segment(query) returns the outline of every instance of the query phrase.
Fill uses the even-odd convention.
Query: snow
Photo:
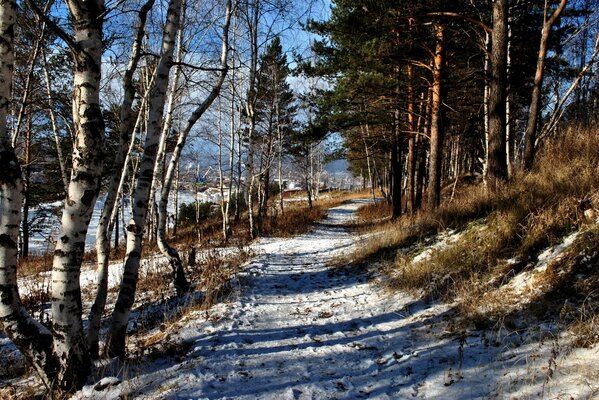
[[[404,293],[389,293],[371,282],[369,272],[355,267],[331,267],[326,265],[336,257],[352,251],[360,244],[359,237],[348,233],[339,225],[347,222],[365,200],[352,202],[331,210],[328,218],[311,232],[291,239],[266,238],[259,241],[254,248],[258,254],[237,278],[235,292],[227,301],[217,304],[207,311],[193,311],[168,329],[165,336],[170,343],[182,344],[187,349],[182,356],[170,356],[115,368],[114,377],[106,376],[100,385],[92,382],[76,394],[74,398],[213,399],[346,399],[369,398],[381,399],[524,398],[586,398],[597,392],[596,349],[569,349],[566,338],[557,333],[554,327],[531,327],[526,332],[454,331],[452,325],[455,315],[450,304],[429,304]]]
[[[29,212],[29,216],[30,220],[39,220],[37,230],[33,231],[30,238],[30,250],[31,254],[40,254],[53,251],[55,237],[57,236],[60,224],[60,216],[62,212],[63,202],[58,201],[51,203],[46,203],[38,207],[32,208]],[[106,195],[104,194],[99,196],[94,208],[90,222],[86,239],[86,251],[93,249],[96,242],[96,232]],[[179,191],[179,204],[195,202],[195,194],[188,191]],[[174,213],[174,202],[169,200],[168,207],[168,213]],[[125,216],[124,220],[128,223],[129,215],[129,207],[125,204]],[[121,240],[123,240],[123,233],[121,230]]]

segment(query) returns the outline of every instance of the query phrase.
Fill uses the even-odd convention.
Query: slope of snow
[[[179,355],[150,358],[132,365],[106,367],[101,374],[113,369],[115,373],[89,385],[74,396],[79,399],[137,398],[142,399],[349,399],[366,398],[387,399],[588,398],[594,395],[599,387],[595,365],[598,355],[596,349],[570,349],[566,338],[552,326],[532,326],[524,332],[486,331],[456,331],[451,327],[455,316],[449,304],[429,304],[402,293],[389,293],[373,283],[368,271],[342,267],[332,268],[326,265],[334,258],[359,248],[360,238],[338,226],[347,222],[365,200],[352,202],[330,210],[328,219],[306,234],[289,239],[265,238],[252,247],[257,255],[236,279],[236,288],[230,299],[207,310],[193,311],[171,326],[147,334],[162,334],[166,342],[181,346],[185,351]]]

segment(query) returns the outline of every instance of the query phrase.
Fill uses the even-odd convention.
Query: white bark
[[[14,28],[17,7],[15,0],[1,0],[0,5],[0,169],[2,173],[0,177],[0,328],[22,352],[48,384],[50,380],[45,372],[52,369],[51,349],[52,339],[50,331],[37,322],[26,312],[21,303],[17,286],[17,245],[21,215],[22,192],[23,186],[20,165],[12,147],[7,127],[7,118],[11,97],[12,76],[14,65]]]
[[[248,120],[248,153],[247,160],[249,184],[247,190],[247,199],[249,226],[249,233],[252,240],[256,235],[256,228],[254,219],[253,200],[253,189],[256,181],[256,177],[254,169],[254,154],[255,138],[254,138],[256,119],[255,112],[255,105],[257,100],[256,89],[256,84],[258,57],[258,27],[260,11],[260,0],[255,0],[253,6],[252,15],[247,17],[247,21],[250,35],[250,57],[249,82],[245,106],[245,110]]]
[[[194,111],[187,121],[185,127],[179,133],[173,154],[172,155],[165,176],[159,204],[158,241],[158,246],[161,252],[168,258],[173,270],[176,291],[179,296],[189,289],[189,284],[185,278],[182,263],[178,252],[167,243],[166,239],[167,209],[168,199],[181,154],[191,130],[197,122],[214,101],[218,95],[227,75],[228,70],[228,66],[227,62],[229,47],[228,35],[232,11],[232,0],[227,0],[226,5],[226,11],[222,34],[222,40],[220,62],[220,73],[212,89],[206,98]]]
[[[133,76],[137,68],[141,53],[141,49],[145,28],[146,16],[154,4],[154,0],[149,0],[140,8],[139,19],[132,47],[131,56],[123,80],[124,94],[120,112],[119,146],[110,176],[110,181],[96,234],[97,268],[97,287],[95,300],[90,311],[87,341],[88,348],[92,357],[98,357],[98,343],[101,320],[105,307],[108,291],[108,269],[110,245],[114,223],[111,217],[116,213],[115,208],[118,197],[122,171],[126,168],[125,160],[127,159],[131,145],[134,141],[134,119],[133,104],[135,93],[135,88],[133,82]]]
[[[73,166],[55,251],[52,273],[52,312],[53,320],[52,329],[54,336],[54,353],[61,366],[56,379],[63,390],[71,390],[82,385],[87,378],[91,365],[84,338],[82,322],[81,295],[79,277],[88,226],[98,194],[100,175],[104,160],[102,152],[104,133],[104,125],[99,98],[101,73],[102,39],[103,14],[105,10],[103,0],[84,2],[69,0],[67,4],[70,10],[74,23],[74,37],[75,55],[73,109],[73,121],[75,138],[72,158]]]
[[[166,18],[167,22],[164,30],[161,53],[156,72],[156,78],[150,96],[148,126],[142,159],[140,165],[140,171],[135,188],[132,217],[127,228],[127,243],[125,264],[121,286],[112,316],[111,326],[106,350],[109,355],[123,357],[125,353],[125,346],[126,330],[130,311],[134,302],[140,262],[143,233],[148,207],[148,203],[159,142],[162,124],[162,118],[173,56],[181,9],[181,0],[170,0]]]
[[[167,144],[171,130],[174,110],[178,96],[178,88],[181,72],[181,67],[180,63],[183,62],[183,36],[185,21],[185,15],[186,1],[182,0],[182,10],[179,27],[177,35],[177,46],[175,54],[175,59],[176,65],[173,80],[170,86],[166,110],[155,163],[153,173],[153,177],[150,195],[150,220],[156,222],[154,218],[156,214],[156,202],[155,195],[161,182],[164,177],[164,169]],[[152,239],[155,231],[152,231],[150,236]]]

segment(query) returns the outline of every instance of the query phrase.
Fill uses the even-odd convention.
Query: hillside
[[[374,238],[373,234],[359,235],[348,230],[357,209],[370,202],[362,199],[331,209],[327,218],[310,232],[290,239],[263,238],[252,247],[257,254],[233,280],[233,291],[220,303],[208,309],[188,309],[183,315],[146,332],[130,343],[131,349],[142,346],[146,352],[125,365],[113,362],[100,368],[97,376],[73,398],[133,398],[156,399],[185,398],[293,399],[316,398],[591,398],[599,391],[594,365],[598,355],[595,347],[584,348],[577,345],[576,338],[560,321],[534,321],[522,313],[519,327],[498,325],[482,328],[460,323],[460,301],[433,301],[400,291],[388,291],[388,275],[380,263],[358,266],[337,265],[341,256],[357,251]],[[520,289],[523,295],[517,302],[522,304],[531,297],[523,290],[542,270],[562,259],[585,233],[571,234],[564,242],[543,250],[533,268],[511,280],[510,287]],[[419,253],[420,261],[449,248],[476,227],[471,226],[465,231],[450,231],[429,238]]]

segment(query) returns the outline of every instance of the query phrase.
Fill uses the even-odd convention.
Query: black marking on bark
[[[69,239],[67,235],[65,235],[60,238],[60,239],[63,244],[64,244],[68,243]]]
[[[58,257],[62,258],[67,256],[68,254],[65,252],[59,249],[56,249],[54,253],[55,256]]]
[[[14,292],[13,290],[15,285],[10,284],[12,285],[0,285],[0,300],[2,304],[7,306],[12,304],[15,299],[14,298]]]
[[[134,233],[136,235],[138,235],[142,233],[143,229],[142,227],[135,224],[131,224],[127,226],[127,231]]]
[[[96,179],[95,174],[89,172],[81,171],[77,171],[74,176],[73,179],[74,182],[78,182],[80,181],[90,185],[95,186],[95,181]]]
[[[85,205],[89,207],[90,207],[95,199],[95,190],[85,190],[83,195],[81,199],[81,202]]]
[[[0,185],[9,185],[16,188],[16,183],[21,180],[21,171],[18,160],[14,152],[9,150],[0,151],[0,171],[3,171],[0,175]]]
[[[17,248],[17,245],[15,241],[7,234],[1,234],[0,237],[0,247],[15,249]]]

